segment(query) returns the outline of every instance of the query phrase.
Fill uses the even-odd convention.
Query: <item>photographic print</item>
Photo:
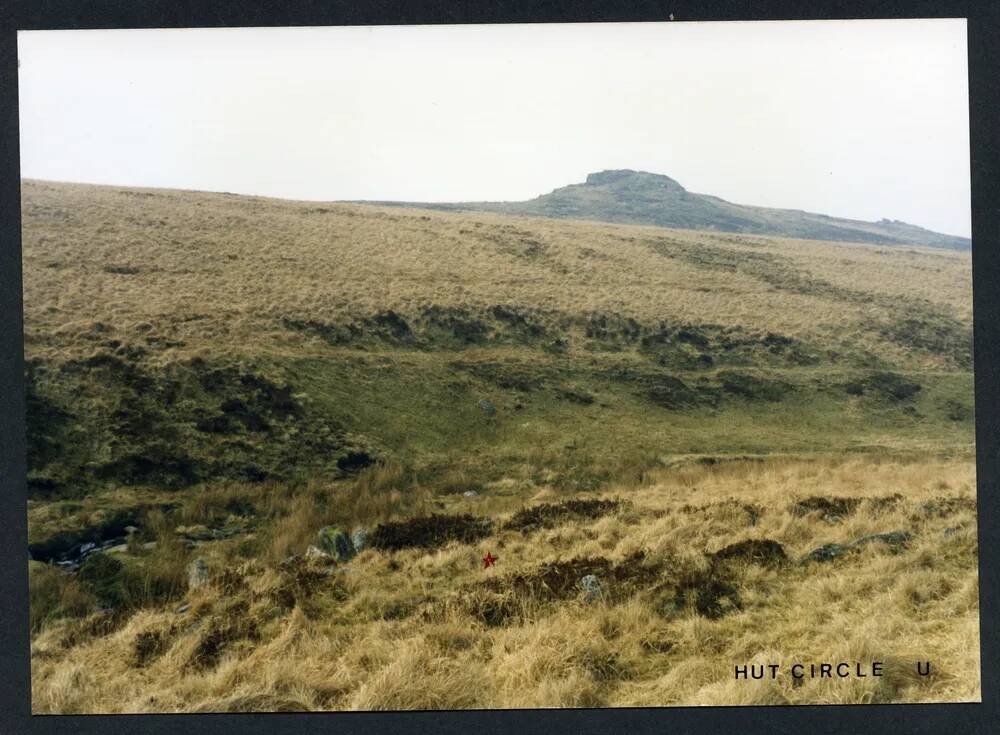
[[[979,604],[973,376],[968,67],[964,19],[902,20],[19,31],[18,41],[32,710],[33,714],[423,710],[980,702]]]

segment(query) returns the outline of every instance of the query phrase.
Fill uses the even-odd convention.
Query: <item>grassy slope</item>
[[[199,549],[215,558],[216,572],[245,558],[263,565],[248,577],[266,586],[283,556],[303,551],[322,522],[371,524],[435,510],[501,517],[526,503],[617,489],[647,510],[608,535],[608,518],[555,530],[567,539],[536,553],[516,544],[501,553],[511,569],[575,555],[624,555],[627,546],[665,554],[649,537],[664,512],[679,535],[675,550],[696,557],[734,534],[771,535],[798,553],[833,538],[825,524],[799,527],[782,509],[761,529],[716,520],[700,532],[673,507],[729,490],[756,504],[810,487],[827,496],[842,483],[808,469],[857,455],[848,492],[887,495],[906,474],[914,498],[971,492],[972,415],[970,265],[968,255],[613,225],[281,201],[194,192],[119,189],[25,181],[24,185],[24,269],[32,493],[29,510],[31,541],[60,548],[96,530],[136,520],[143,538],[173,550],[173,524],[222,522],[249,511],[255,533]],[[96,695],[117,673],[99,672],[76,701],[57,693],[81,663],[132,645],[146,615],[159,622],[183,592],[184,549],[153,557],[134,548],[123,558],[138,574],[130,605],[147,609],[131,622],[115,618],[113,637],[72,634],[75,615],[93,608],[92,592],[34,571],[39,589],[57,588],[38,650],[53,659],[36,677],[36,709],[157,708],[143,698],[160,686],[162,707],[177,708],[179,692],[199,690],[199,706],[266,708],[282,697],[262,683],[272,662],[262,648],[255,670],[258,704],[224,702],[199,673],[172,672],[157,684],[141,677],[124,699]],[[542,703],[704,702],[712,687],[735,697],[713,673],[691,691],[612,677],[604,669],[566,662],[528,666],[492,704],[514,706],[539,685]],[[377,553],[357,564],[381,605],[410,615],[437,615],[436,566],[444,553],[472,580],[479,550],[460,544],[440,552]],[[307,707],[437,706],[410,693],[379,694],[396,668],[470,665],[454,648],[433,654],[413,642],[415,659],[370,665],[335,694],[302,689],[299,703]],[[403,635],[392,623],[365,623],[366,595],[347,590],[357,615],[315,627],[298,613],[260,611],[264,642],[302,625],[331,645],[341,637],[378,647]],[[695,486],[675,486],[685,462],[704,456],[770,456],[812,479],[735,488],[723,469]],[[516,629],[482,630],[474,615],[459,610],[450,630],[472,626],[470,650],[549,639],[571,613],[558,604]],[[621,603],[652,627],[677,625],[720,637],[718,662],[731,659],[745,613],[710,622],[692,613],[656,617],[643,596]],[[972,537],[952,555],[927,567],[937,580],[953,579],[941,605],[969,605],[975,546]],[[853,585],[893,576],[892,619],[918,637],[894,566],[874,553]],[[916,699],[974,696],[967,661],[948,664],[966,683],[878,694]],[[444,684],[440,706],[484,706],[482,699]],[[637,655],[657,678],[688,659]],[[797,572],[781,579],[789,594],[807,595],[814,583]],[[867,519],[854,531],[912,524],[905,516]],[[354,477],[351,457],[380,457],[384,464]],[[222,614],[229,595],[208,593],[205,615]],[[842,696],[827,690],[800,689],[792,701]],[[433,599],[410,600],[410,585],[434,587]],[[739,584],[760,593],[752,570],[739,573]],[[785,617],[789,611],[762,603],[756,615]],[[814,622],[795,626],[809,652]],[[970,512],[950,523],[975,531]],[[168,555],[179,567],[148,571]],[[497,408],[490,417],[476,403],[484,398]],[[112,665],[136,676],[135,667],[123,659]],[[888,628],[877,636],[887,646],[896,640]],[[865,616],[845,601],[842,615]]]

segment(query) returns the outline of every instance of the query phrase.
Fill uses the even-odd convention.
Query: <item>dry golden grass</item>
[[[971,701],[979,699],[977,552],[970,365],[971,283],[969,254],[591,223],[26,181],[23,185],[25,333],[38,423],[32,436],[41,476],[28,510],[32,541],[72,538],[141,508],[141,531],[125,548],[129,597],[120,609],[84,616],[97,592],[32,561],[33,711],[40,713],[488,708]],[[478,542],[388,552],[369,547],[348,564],[333,567],[300,558],[325,524],[367,527],[434,514],[468,514],[495,519],[493,534]],[[249,392],[182,391],[202,378],[195,355],[231,379],[269,387],[295,417],[250,412],[246,426],[204,421],[253,398]],[[523,533],[501,525],[524,505],[601,497],[626,501],[613,512]],[[260,458],[259,474],[207,474],[173,485],[116,468],[115,458],[211,465],[220,446],[238,464]],[[884,677],[793,681],[791,663],[883,661]],[[595,602],[543,576],[573,560],[602,568],[609,595]],[[798,563],[812,548],[894,530],[914,534],[905,549],[876,542],[831,563]],[[712,561],[713,552],[746,539],[777,541],[792,561],[778,566]],[[498,305],[532,317],[527,339],[513,331],[464,342],[460,332]],[[421,330],[420,342],[388,339],[365,319],[392,309]],[[811,496],[860,500],[837,518],[795,513],[792,505]],[[653,339],[671,324],[672,353],[644,352],[637,329],[619,346],[621,320],[632,318]],[[241,526],[234,536],[185,549],[179,525]],[[743,348],[714,337],[707,363],[687,363],[687,340],[722,330],[746,341]],[[356,475],[339,469],[348,447],[369,448],[384,460]],[[734,681],[734,665],[781,663],[778,680]],[[186,592],[183,568],[194,555],[207,560],[211,583]],[[680,378],[705,390],[706,403],[669,405]],[[419,316],[432,308],[460,314],[455,334]],[[359,323],[357,340],[323,339],[324,329]],[[601,337],[586,332],[591,315],[619,324]],[[858,382],[891,369],[881,393]],[[931,660],[933,676],[917,676],[915,661]],[[732,365],[740,367],[728,393],[721,388]],[[488,550],[501,558],[490,570],[479,561]],[[324,453],[327,465],[307,466],[308,454]],[[263,455],[287,446],[303,453]]]
[[[970,460],[911,461],[867,459],[776,460],[664,469],[642,484],[611,487],[604,495],[630,501],[621,511],[591,520],[570,521],[525,535],[509,529],[473,545],[453,543],[439,550],[363,551],[354,561],[320,580],[290,608],[277,604],[274,592],[285,580],[278,566],[234,560],[231,545],[221,542],[202,547],[216,582],[188,594],[189,611],[180,614],[171,606],[145,608],[107,635],[67,638],[69,623],[50,624],[33,641],[33,710],[37,713],[411,709],[976,701],[980,698],[974,466]],[[665,609],[649,584],[620,599],[585,603],[582,598],[522,600],[521,613],[490,627],[470,612],[469,601],[482,580],[530,571],[545,563],[592,556],[619,562],[638,551],[667,564],[705,568],[705,554],[747,537],[781,542],[793,563],[774,568],[736,562],[732,570],[743,608],[713,620],[691,608]],[[796,560],[816,546],[897,529],[914,533],[910,546],[896,554],[880,543],[832,563],[799,564]],[[854,661],[866,664],[883,661],[883,677],[803,680],[797,687],[786,669],[793,663]],[[792,513],[790,505],[808,496],[866,498],[841,521]],[[784,666],[776,681],[734,681],[734,665],[775,662]],[[210,665],[193,665],[210,629],[232,634]],[[447,511],[473,511],[483,499],[453,496]],[[138,640],[157,641],[146,661],[137,664]],[[496,566],[484,571],[479,558],[489,549],[501,558]],[[921,678],[914,669],[916,661],[932,661],[933,675]],[[741,506],[757,506],[755,523]],[[302,552],[303,538],[288,550]]]
[[[971,261],[967,253],[840,244],[595,223],[274,200],[213,193],[132,189],[23,181],[25,335],[29,354],[77,348],[79,335],[100,321],[124,337],[151,328],[167,342],[184,342],[161,353],[163,361],[185,352],[238,350],[249,344],[276,349],[303,349],[309,338],[282,327],[283,318],[331,321],[392,309],[407,315],[431,305],[474,309],[509,303],[550,316],[613,313],[651,323],[666,321],[736,325],[803,338],[834,336],[897,360],[904,352],[872,331],[872,323],[895,307],[932,308],[971,325]],[[910,357],[910,367],[936,366],[933,357]]]

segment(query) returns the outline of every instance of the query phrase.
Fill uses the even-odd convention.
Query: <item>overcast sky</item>
[[[393,199],[417,201],[519,200],[533,197],[605,168],[631,168],[667,174],[692,191],[713,194],[738,203],[795,208],[860,219],[896,218],[950,234],[970,235],[967,56],[965,20],[889,20],[746,23],[677,23],[339,28],[19,32],[21,176],[41,179],[238,192],[299,199]]]

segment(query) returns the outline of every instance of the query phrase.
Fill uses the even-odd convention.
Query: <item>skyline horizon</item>
[[[971,233],[968,235],[933,229],[917,222],[889,217],[869,219],[830,214],[824,211],[782,206],[763,205],[752,202],[735,201],[704,191],[694,191],[687,188],[682,182],[666,173],[623,167],[591,170],[581,176],[578,181],[572,181],[548,191],[543,191],[526,199],[493,200],[479,199],[450,200],[440,199],[407,200],[382,198],[316,198],[280,196],[243,191],[189,188],[173,186],[137,185],[103,182],[43,178],[31,176],[21,176],[20,181],[35,181],[45,183],[93,186],[126,189],[146,189],[229,195],[291,202],[320,203],[411,205],[419,209],[420,204],[436,205],[455,204],[512,204],[530,201],[562,188],[586,183],[586,178],[592,174],[614,171],[626,171],[665,177],[679,184],[687,192],[695,195],[713,197],[731,204],[748,207],[780,211],[799,212],[825,216],[840,220],[872,224],[881,222],[903,224],[937,234],[960,238],[972,241]],[[580,221],[606,221],[580,218]],[[510,214],[515,217],[528,215]]]
[[[21,167],[25,176],[59,181],[233,192],[298,200],[522,201],[579,180],[592,171],[626,168],[667,173],[693,192],[706,192],[730,202],[821,213],[868,222],[892,218],[965,238],[971,235],[966,22],[962,19],[578,24],[25,31],[17,34]]]

